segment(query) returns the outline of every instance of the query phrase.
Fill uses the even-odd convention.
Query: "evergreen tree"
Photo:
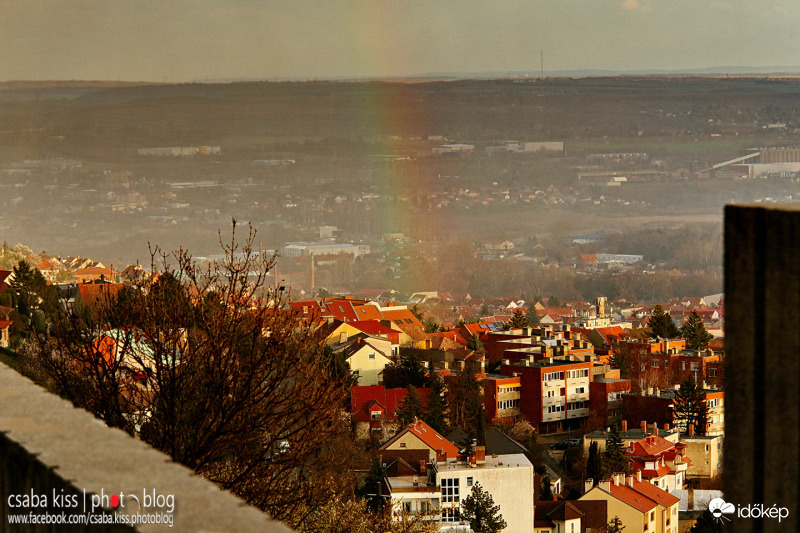
[[[653,338],[665,338],[667,339],[679,337],[679,332],[677,327],[672,320],[669,314],[663,309],[661,305],[656,305],[652,310],[648,324],[651,330],[650,336]]]
[[[592,441],[589,448],[589,452],[587,460],[587,478],[591,478],[593,481],[593,485],[596,486],[603,477],[603,467],[598,445],[596,441]]]
[[[435,333],[445,330],[436,319],[431,317],[425,319],[421,321],[426,333]]]
[[[366,498],[370,509],[374,512],[380,511],[382,512],[386,504],[384,485],[387,475],[386,467],[376,458],[372,463],[365,479],[365,483],[360,490],[361,495]]]
[[[510,327],[513,329],[517,329],[529,327],[529,322],[528,318],[525,313],[521,310],[517,309],[513,313],[512,317],[510,321]]]
[[[40,271],[30,265],[27,260],[23,259],[13,269],[13,279],[9,285],[18,293],[18,301],[17,305],[19,313],[24,316],[31,316],[31,311],[38,299],[37,295],[43,292],[46,286],[46,282]]]
[[[542,501],[553,501],[552,486],[552,482],[549,475],[545,475],[542,480],[540,499]]]
[[[407,388],[408,392],[401,402],[397,411],[396,414],[402,425],[408,425],[416,419],[422,418],[424,413],[424,406],[414,386],[409,384]]]
[[[465,498],[462,504],[462,519],[468,521],[473,532],[478,533],[497,533],[503,530],[507,525],[501,514],[499,505],[495,505],[493,498],[488,492],[484,491],[480,484],[476,482],[472,488],[471,494]]]
[[[703,390],[694,382],[690,380],[682,382],[677,392],[673,401],[673,408],[675,420],[688,431],[690,426],[694,426],[695,433],[699,435],[705,435],[708,416],[708,408]]]
[[[686,341],[686,349],[697,350],[706,348],[713,337],[708,332],[703,322],[702,318],[697,312],[693,310],[688,317],[681,329],[681,335]]]
[[[606,441],[606,449],[603,455],[603,470],[608,473],[621,472],[627,473],[630,467],[630,463],[626,456],[624,443],[619,425],[613,425],[608,435]]]
[[[444,394],[444,382],[432,369],[429,374],[429,384],[430,390],[428,400],[427,412],[423,415],[423,420],[436,431],[441,434],[445,434],[449,433],[449,428],[447,422],[447,403]],[[430,365],[431,370],[433,365]]]
[[[620,533],[626,528],[622,524],[621,520],[618,516],[614,516],[609,522],[607,526],[607,533]]]
[[[393,356],[390,362],[384,368],[383,376],[384,386],[387,388],[406,388],[409,384],[418,387],[424,387],[427,381],[427,369],[424,367],[423,362],[416,354],[412,353],[404,357]]]
[[[484,353],[485,349],[483,344],[477,334],[473,334],[468,343],[467,348],[476,352],[480,353]]]

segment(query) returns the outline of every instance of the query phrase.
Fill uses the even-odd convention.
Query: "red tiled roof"
[[[464,340],[457,330],[451,330],[442,332],[430,333],[428,335],[433,338],[437,337],[446,338],[454,341],[460,345],[465,346],[468,344],[468,341]]]
[[[436,451],[443,451],[448,459],[456,458],[458,456],[459,448],[433,429],[427,424],[421,420],[417,420],[398,433],[394,437],[380,447],[383,448],[387,447],[406,434],[410,432],[421,440],[430,449]]]
[[[643,513],[648,512],[657,507],[657,503],[653,500],[639,492],[625,485],[617,485],[612,482],[608,492],[621,501],[633,507]]]
[[[652,457],[659,456],[662,454],[675,447],[675,444],[657,435],[650,435],[646,437],[630,444],[629,448],[626,452],[629,456],[636,457]]]
[[[13,322],[14,321],[8,320],[0,320],[0,329],[4,329],[10,326]]]
[[[359,320],[352,302],[346,299],[340,299],[338,300],[327,301],[323,303],[323,305],[326,312],[324,314],[332,316],[345,322],[353,322]]]
[[[80,293],[82,305],[93,306],[98,303],[102,303],[105,297],[114,297],[125,285],[121,283],[83,283],[77,285]]]
[[[381,313],[384,318],[393,322],[401,327],[405,325],[412,326],[412,325],[424,329],[423,325],[409,309],[384,309]]]
[[[668,508],[680,501],[678,497],[674,496],[650,483],[642,481],[642,482],[634,480],[634,489],[640,493],[646,496],[651,500]]]
[[[640,471],[643,478],[660,478],[672,472],[672,469],[668,465],[659,463],[656,469],[647,469],[644,461],[638,460],[634,460],[632,466],[632,471]]]
[[[362,320],[348,323],[348,324],[365,333],[371,335],[379,336],[382,335],[400,334],[403,332],[388,327],[375,320]]]
[[[368,304],[364,305],[355,306],[355,310],[358,320],[376,320],[380,321],[384,318],[376,306]]]

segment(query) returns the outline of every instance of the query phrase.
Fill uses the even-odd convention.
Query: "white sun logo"
[[[723,515],[736,513],[734,504],[725,502],[722,498],[714,498],[709,503],[708,509],[716,520],[720,522],[724,520],[730,521],[730,519]]]

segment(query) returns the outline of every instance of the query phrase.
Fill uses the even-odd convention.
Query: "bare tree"
[[[237,242],[235,220],[230,242],[223,245],[224,259],[201,267],[185,249],[167,255],[156,248],[151,251],[151,268],[158,276],[104,297],[93,313],[62,309],[52,312],[52,335],[40,337],[34,348],[39,370],[49,385],[80,407],[85,407],[109,425],[134,434],[200,474],[297,528],[316,506],[332,499],[347,481],[348,459],[353,456],[342,408],[349,392],[346,380],[339,379],[320,342],[308,328],[298,327],[297,317],[287,310],[284,291],[267,286],[267,276],[276,259],[254,249],[255,232],[251,227],[245,241]],[[332,478],[340,481],[335,487],[328,481]]]

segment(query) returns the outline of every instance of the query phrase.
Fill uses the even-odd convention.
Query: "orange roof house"
[[[90,267],[77,270],[74,274],[75,279],[82,283],[90,283],[98,281],[118,282],[119,273],[115,270],[103,267]]]
[[[399,432],[388,441],[379,447],[380,450],[415,449],[427,449],[429,452],[429,458],[433,461],[441,462],[458,458],[459,448],[433,429],[427,424],[421,420],[417,420]]]

